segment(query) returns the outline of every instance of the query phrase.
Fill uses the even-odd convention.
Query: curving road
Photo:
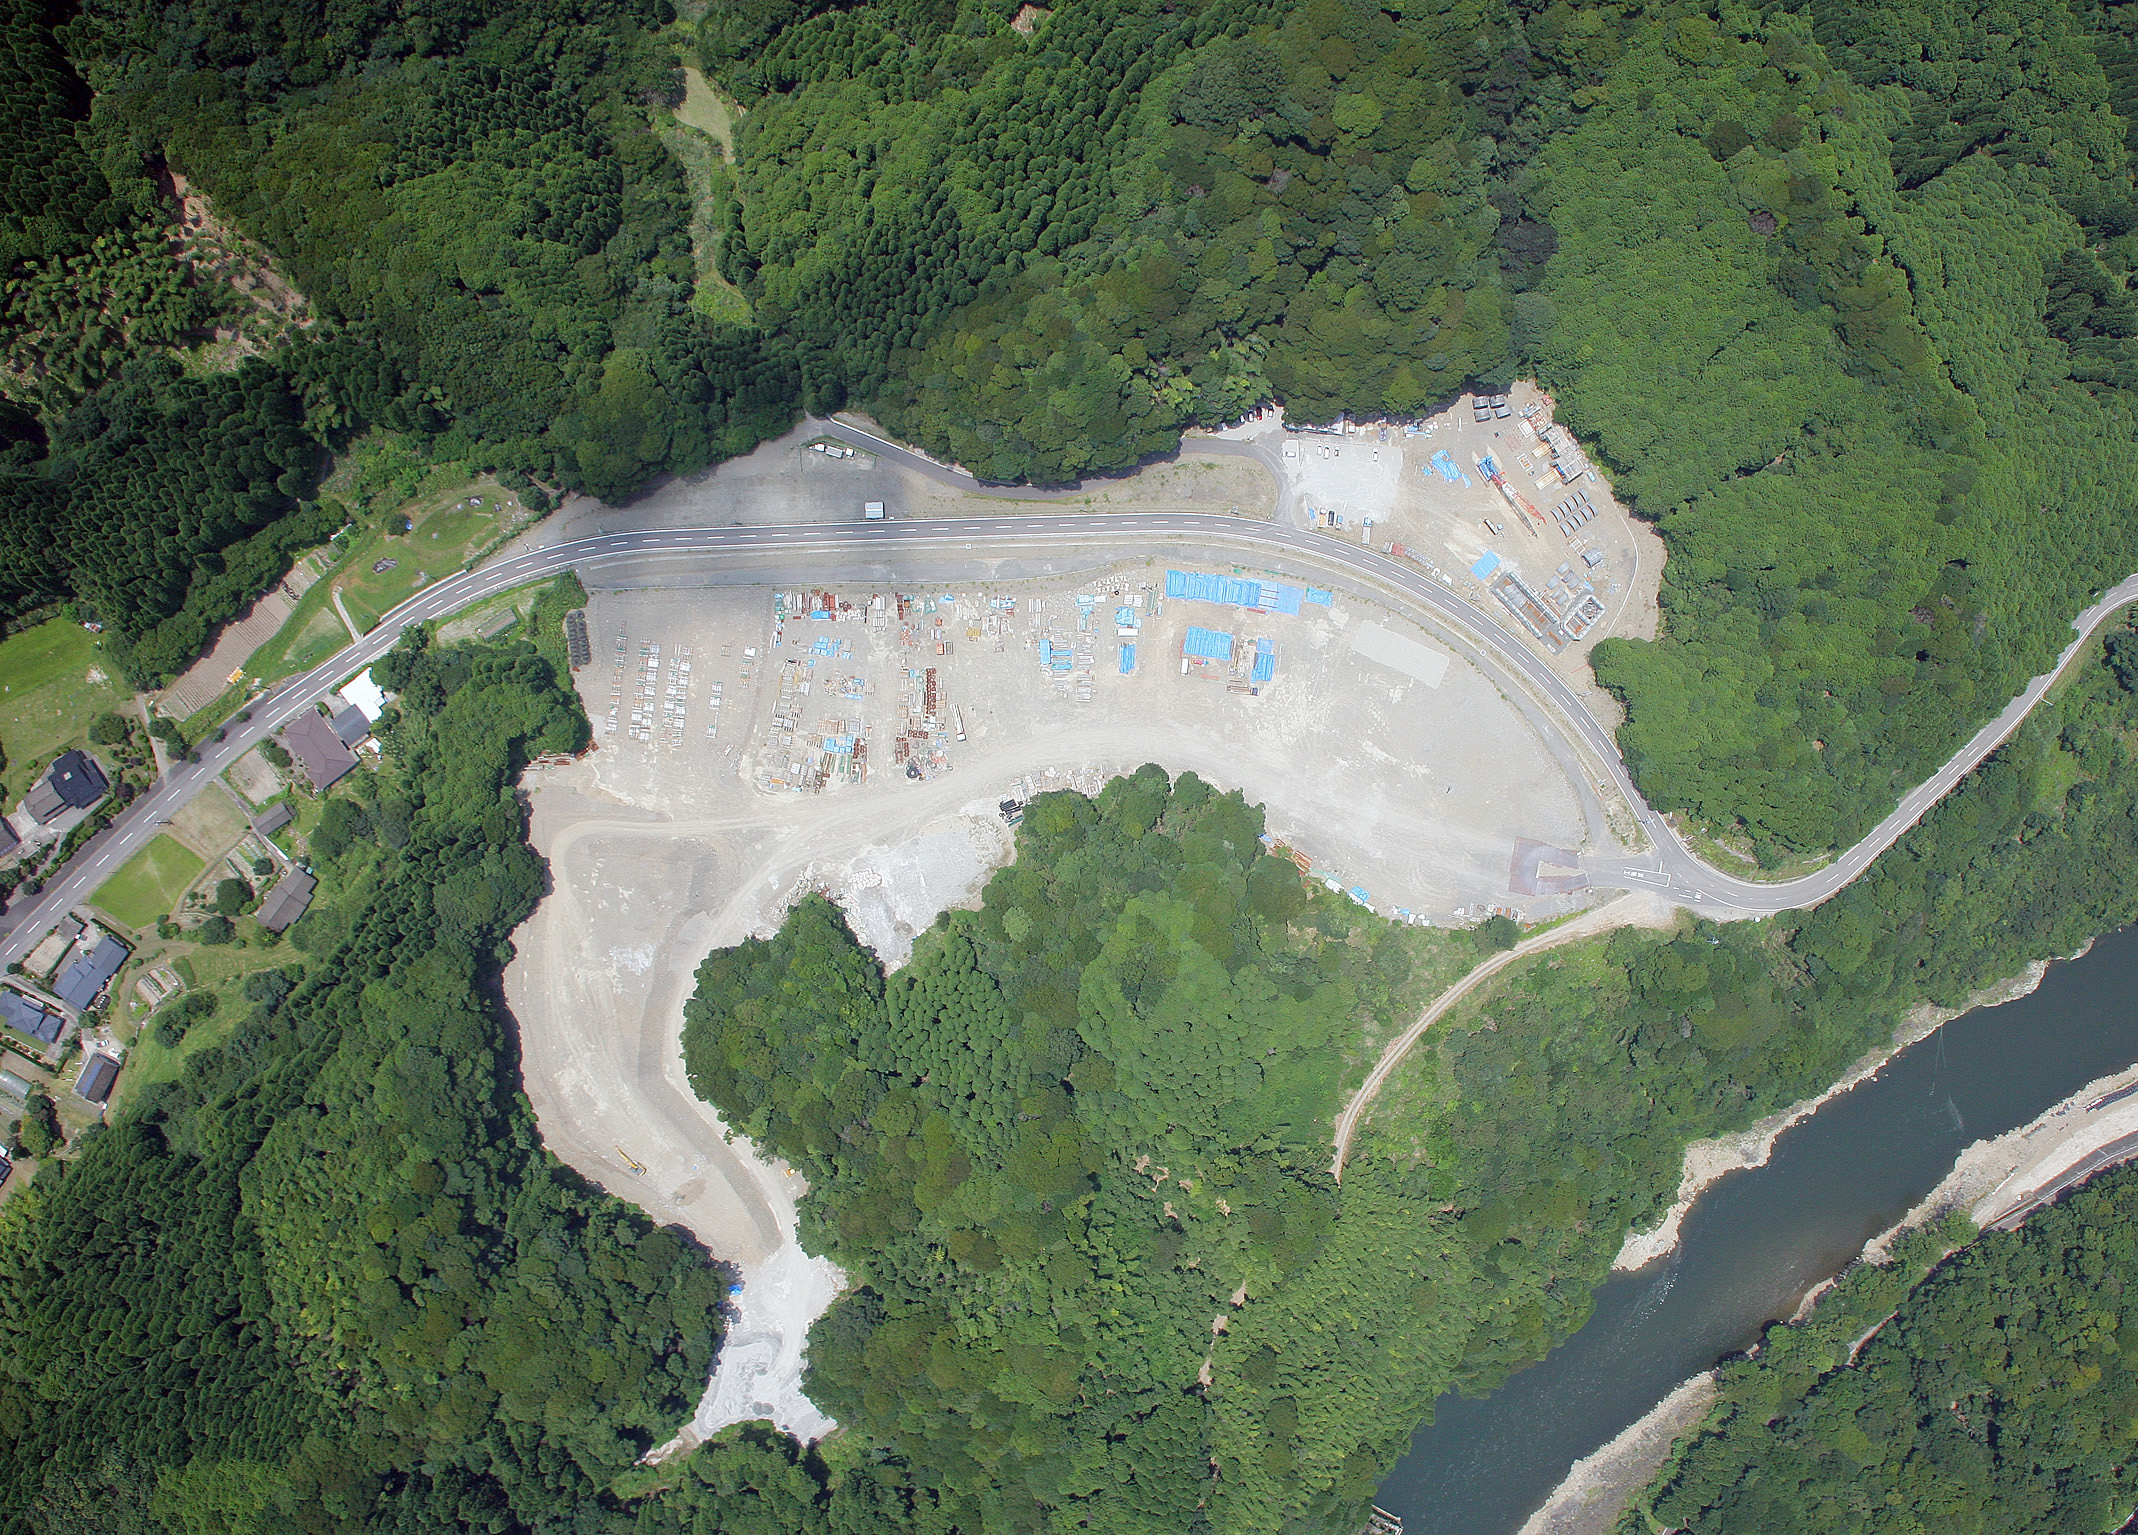
[[[20,960],[43,932],[151,839],[175,810],[244,752],[388,651],[408,625],[438,619],[483,598],[569,570],[632,565],[735,572],[768,561],[827,580],[898,580],[898,566],[921,556],[972,556],[974,563],[1064,552],[1110,560],[1156,551],[1221,549],[1317,570],[1352,590],[1362,588],[1473,643],[1523,681],[1622,796],[1652,843],[1645,856],[1587,856],[1582,867],[1593,885],[1644,890],[1719,916],[1749,916],[1814,905],[1848,883],[2017,728],[2095,629],[2138,597],[2138,574],[2121,583],[2073,623],[2079,634],[2051,672],[2038,678],[1863,839],[1826,867],[1789,883],[1746,882],[1703,863],[1635,789],[1611,738],[1552,667],[1498,621],[1414,568],[1370,549],[1276,523],[1203,513],[1047,512],[1007,516],[620,532],[512,553],[428,586],[393,611],[378,628],[319,665],[267,692],[221,742],[201,743],[198,763],[179,764],[93,841],[33,901],[14,905],[0,949],[0,965]],[[972,490],[973,479],[843,422],[810,421],[805,430],[855,442],[913,472]],[[1253,444],[1198,439],[1192,450],[1255,458],[1274,468],[1274,453]],[[989,493],[1043,504],[1077,492],[987,487]]]

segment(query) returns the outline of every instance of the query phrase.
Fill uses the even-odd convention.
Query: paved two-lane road
[[[973,565],[1058,554],[1104,562],[1156,551],[1242,555],[1320,572],[1336,585],[1366,591],[1458,634],[1519,675],[1628,804],[1653,843],[1646,856],[1585,858],[1592,884],[1648,889],[1718,915],[1751,915],[1814,905],[1850,881],[2007,736],[2046,693],[2055,672],[2036,681],[1861,842],[1815,874],[1781,885],[1738,880],[1702,863],[1634,788],[1610,736],[1545,660],[1496,620],[1413,567],[1366,548],[1278,524],[1214,514],[1165,512],[1102,514],[1048,511],[997,517],[617,532],[513,554],[438,582],[410,598],[376,629],[329,660],[266,693],[220,742],[201,743],[199,763],[179,764],[86,849],[34,901],[15,903],[0,951],[0,965],[21,959],[39,936],[151,839],[177,808],[244,752],[388,651],[406,626],[441,618],[477,600],[572,569],[673,567],[679,583],[710,574],[733,576],[768,561],[827,580],[898,580],[901,566],[970,558]],[[973,481],[852,427],[812,422],[819,431],[859,442],[911,469],[969,487]],[[2058,665],[2067,664],[2093,629],[2138,597],[2136,575],[2079,618],[2080,634]],[[1042,504],[1066,493],[1017,488],[1002,493]],[[1197,450],[1219,447],[1262,458],[1252,444],[1201,443]]]

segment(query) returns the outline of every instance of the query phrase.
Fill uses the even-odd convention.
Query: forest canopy
[[[716,0],[687,20],[658,0],[309,12],[224,0],[184,9],[95,0],[73,17],[8,0],[0,89],[37,128],[0,147],[0,605],[74,595],[108,622],[137,681],[168,676],[337,513],[316,486],[355,432],[390,428],[437,457],[615,501],[754,445],[807,410],[855,406],[984,477],[1058,482],[1126,468],[1272,399],[1297,419],[1409,416],[1533,372],[1667,546],[1661,638],[1599,646],[1596,674],[1627,706],[1621,748],[1651,802],[1745,837],[1767,865],[1851,841],[2060,649],[2070,615],[2138,564],[2131,512],[2138,307],[2128,288],[2138,220],[2129,160],[2138,58],[2129,8],[2008,0],[1814,0],[1793,9],[1592,3],[1370,6],[1359,0],[1205,0],[1157,9],[1072,0],[1018,26],[1011,0]],[[314,315],[230,367],[231,293],[171,239],[175,174],[278,265]],[[662,132],[689,63],[738,107],[735,158],[704,177],[699,207]]]
[[[692,1083],[737,1128],[807,1172],[802,1239],[854,1282],[811,1333],[808,1388],[920,1527],[1170,1530],[1192,1509],[1215,1531],[1357,1530],[1364,1500],[1438,1395],[1489,1390],[1579,1327],[1627,1231],[1652,1225],[1675,1195],[1686,1142],[1736,1130],[1824,1087],[1924,1002],[1945,1004],[2138,914],[2123,868],[2138,854],[2138,699],[2109,658],[2127,646],[2096,646],[2070,688],[1850,889],[1809,916],[1616,935],[1534,956],[1456,1007],[1387,1083],[1339,1186],[1325,1175],[1327,1134],[1381,1018],[1485,951],[1480,934],[1426,939],[1301,884],[1288,862],[1258,851],[1259,816],[1235,798],[1148,767],[1092,800],[1057,794],[1036,801],[978,911],[947,914],[888,977],[827,902],[804,901],[776,936],[712,954],[687,1009],[684,1048]],[[824,1488],[834,1511],[859,1489],[834,1474]]]
[[[1852,1272],[1803,1327],[1770,1328],[1758,1354],[1722,1367],[1719,1405],[1617,1526],[1618,1535],[1646,1535],[1660,1522],[1694,1535],[1773,1535],[1851,1528],[1860,1509],[1901,1506],[1919,1526],[2023,1535],[2122,1529],[2138,1504],[2130,1485],[2131,1419],[2138,1410],[2138,1373],[2126,1357],[2137,1319],[2127,1277],[2138,1254],[2138,1173],[2124,1169],[2104,1175],[2014,1232],[1989,1232],[1922,1278],[1921,1263],[1940,1258],[1941,1237],[1965,1242],[1971,1230],[1919,1232],[1889,1266]]]

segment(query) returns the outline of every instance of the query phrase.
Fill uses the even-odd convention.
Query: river
[[[1881,1072],[1782,1134],[1764,1168],[1730,1174],[1708,1190],[1688,1214],[1675,1252],[1646,1270],[1613,1277],[1598,1289],[1592,1318],[1570,1340],[1482,1400],[1445,1396],[1378,1492],[1377,1503],[1403,1517],[1406,1535],[1514,1535],[1578,1460],[1612,1439],[1686,1379],[1756,1340],[1765,1322],[1789,1315],[1809,1288],[1836,1272],[1937,1186],[1966,1145],[2026,1124],[2090,1081],[2138,1062],[2138,1012],[2129,981],[2138,968],[2138,927],[2102,939],[2083,959],[2054,965],[2031,996],[1964,1015],[1896,1057]]]

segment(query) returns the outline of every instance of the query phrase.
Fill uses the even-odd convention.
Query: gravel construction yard
[[[1083,578],[975,587],[594,591],[587,618],[595,659],[575,678],[596,728],[596,748],[577,763],[529,772],[535,845],[550,861],[553,891],[518,936],[506,994],[520,1026],[526,1085],[548,1144],[576,1168],[664,1222],[680,1223],[742,1272],[741,1324],[691,1433],[767,1415],[805,1434],[822,1430],[800,1388],[800,1341],[839,1281],[793,1245],[800,1178],[726,1137],[716,1114],[689,1092],[678,1041],[696,966],[712,948],[771,931],[799,893],[822,888],[841,902],[862,937],[895,966],[939,909],[969,901],[1013,849],[998,803],[1054,788],[1098,789],[1110,775],[1150,761],[1197,772],[1268,807],[1268,827],[1327,879],[1413,921],[1467,922],[1504,907],[1536,919],[1580,906],[1586,896],[1518,897],[1508,889],[1517,838],[1580,849],[1602,825],[1519,711],[1480,673],[1401,620],[1344,603],[1304,604],[1296,617],[1163,596],[1166,568],[1140,563]],[[1232,635],[1239,663],[1181,669],[1189,628]],[[1252,682],[1256,638],[1270,640],[1274,675]],[[1121,645],[1137,647],[1134,672],[1120,672]]]
[[[574,763],[529,771],[533,843],[551,864],[552,892],[518,935],[506,992],[520,1029],[526,1087],[548,1145],[587,1177],[695,1235],[741,1274],[736,1326],[681,1448],[734,1422],[768,1418],[807,1439],[830,1427],[801,1391],[803,1340],[843,1278],[795,1243],[799,1176],[762,1158],[691,1094],[679,1053],[683,1008],[706,953],[776,927],[791,901],[812,888],[838,899],[861,938],[894,967],[940,909],[969,902],[1014,849],[999,803],[1062,787],[1096,792],[1110,776],[1150,761],[1198,774],[1265,807],[1268,829],[1322,880],[1401,920],[1469,924],[1498,909],[1541,920],[1587,905],[1588,894],[1517,894],[1516,844],[1580,851],[1609,844],[1604,805],[1564,747],[1538,734],[1536,705],[1509,697],[1456,646],[1351,596],[1237,607],[1167,594],[1167,562],[1137,559],[1113,567],[1041,550],[922,580],[815,588],[763,561],[716,569],[657,559],[587,571],[592,662],[574,677],[595,727],[595,749]],[[1394,541],[1496,614],[1470,567],[1491,552],[1535,583],[1587,581],[1608,610],[1584,643],[1554,660],[1601,716],[1613,710],[1586,672],[1586,648],[1604,633],[1652,634],[1661,547],[1594,483],[1603,514],[1574,538],[1526,530],[1478,469],[1482,453],[1534,480],[1551,472],[1509,421],[1476,424],[1463,404],[1423,431],[1371,428],[1342,437],[1285,433],[1275,415],[1234,431],[1257,457],[1184,456],[1055,507],[1204,509],[1304,521],[1306,505],[1343,512],[1328,537]],[[866,452],[820,454],[800,430],[693,481],[676,481],[623,510],[576,499],[524,536],[522,549],[624,529],[859,519],[863,500],[884,500],[896,519],[1032,509],[903,471]],[[1263,574],[1182,557],[1176,568],[1238,580]],[[1473,483],[1465,487],[1430,465],[1443,449]]]

